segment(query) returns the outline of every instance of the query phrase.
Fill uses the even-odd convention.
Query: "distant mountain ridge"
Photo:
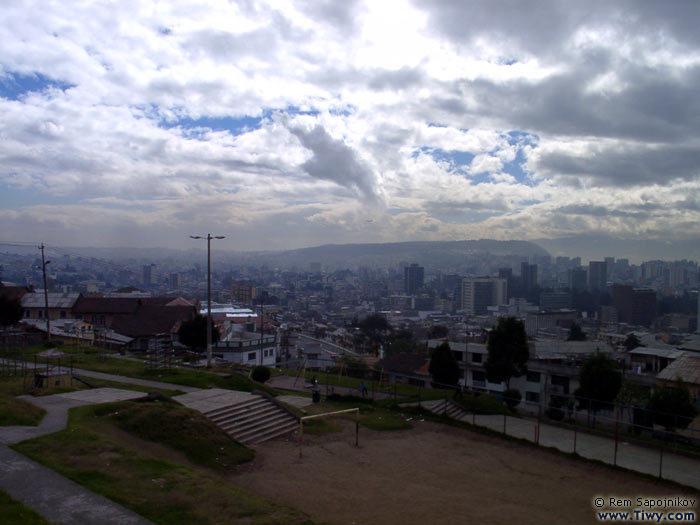
[[[627,258],[632,263],[638,264],[644,261],[657,259],[664,260],[680,260],[684,259],[700,261],[700,239],[676,240],[650,240],[622,239],[601,235],[580,235],[568,237],[549,239],[539,239],[532,242],[545,249],[554,257],[559,256],[566,256],[571,257],[580,256],[584,262],[592,260],[602,260],[607,256],[619,259]]]
[[[380,266],[385,267],[397,265],[402,262],[416,263],[428,267],[453,267],[466,264],[469,258],[488,255],[500,257],[515,256],[526,257],[545,256],[549,253],[543,248],[527,241],[502,241],[487,239],[478,240],[446,241],[419,241],[390,243],[332,244],[258,255],[257,258],[265,260],[278,266],[302,266],[315,262],[334,267]]]
[[[526,258],[549,255],[545,249],[529,241],[503,241],[488,239],[453,241],[419,241],[387,243],[333,244],[279,251],[236,252],[212,249],[212,262],[217,265],[222,264],[266,265],[274,267],[294,267],[307,269],[310,263],[320,263],[327,268],[355,268],[359,266],[380,267],[396,266],[402,262],[417,263],[429,268],[455,268],[492,257],[496,258],[519,257]],[[65,248],[54,247],[53,252],[143,263],[161,261],[196,262],[201,263],[203,249],[182,250],[158,248],[101,247],[97,248]]]

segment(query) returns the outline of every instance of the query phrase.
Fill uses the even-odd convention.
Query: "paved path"
[[[213,389],[200,390],[171,398],[188,407],[203,413],[241,403],[252,398],[253,394],[246,392],[228,390],[224,389],[212,388]]]
[[[19,398],[46,410],[46,414],[38,426],[0,426],[0,444],[12,444],[62,430],[67,426],[68,409],[85,405],[140,398],[145,397],[145,393],[112,388],[99,388],[40,397],[28,396],[19,396]]]
[[[138,378],[134,378],[118,375],[99,372],[74,368],[73,371],[74,375],[90,377],[124,383],[144,386],[156,389],[179,390],[185,392],[194,392],[200,390],[199,388],[169,383],[161,382]]]
[[[538,445],[555,448],[568,453],[574,452],[585,458],[598,460],[611,465],[615,464],[633,471],[659,476],[660,465],[663,478],[671,480],[700,489],[700,460],[666,451],[663,452],[662,458],[659,449],[635,444],[621,439],[618,443],[617,454],[615,454],[615,440],[609,437],[592,434],[567,428],[543,423],[539,424],[539,436],[537,436],[537,422],[529,419],[498,415],[475,415],[469,414],[460,420],[500,432],[504,432],[504,421],[507,435],[535,442],[539,438]],[[443,401],[422,402],[422,406],[429,409]]]
[[[98,495],[53,471],[27,458],[5,446],[43,435],[66,429],[68,412],[70,408],[92,404],[139,398],[144,397],[144,393],[111,388],[93,389],[41,397],[21,396],[25,400],[45,409],[47,413],[38,426],[0,427],[0,488],[16,499],[35,510],[51,522],[67,524],[148,524],[148,520],[102,496]]]
[[[32,508],[53,523],[72,524],[146,524],[150,522],[142,517],[102,496],[95,494],[74,482],[4,446],[0,446],[0,487],[14,498]]]
[[[270,378],[265,384],[270,387],[288,390],[297,391],[311,392],[311,384],[301,377],[297,379],[295,376],[283,375],[278,375]],[[357,388],[341,386],[319,382],[318,385],[322,395],[333,394],[362,396],[361,389]],[[367,380],[368,397],[374,399],[390,399],[394,397],[393,393],[382,392],[373,389],[373,383]]]

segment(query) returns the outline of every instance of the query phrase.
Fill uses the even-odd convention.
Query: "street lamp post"
[[[189,236],[193,239],[207,239],[207,322],[207,367],[211,369],[212,353],[212,330],[211,307],[211,251],[210,247],[212,239],[224,239],[224,236],[213,236],[208,233],[206,237],[198,236]]]
[[[46,270],[46,266],[52,261],[46,261],[45,258],[44,251],[45,247],[43,243],[38,247],[41,251],[42,257],[42,270],[43,274],[44,294],[45,310],[46,322],[47,342],[51,342],[50,325],[49,307],[48,298],[48,292]]]

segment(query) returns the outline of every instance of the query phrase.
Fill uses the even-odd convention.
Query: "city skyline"
[[[530,240],[580,236],[694,243],[687,256],[696,260],[700,227],[700,113],[694,87],[700,75],[700,6],[693,2],[675,2],[672,9],[642,2],[433,3],[398,2],[276,3],[187,2],[45,6],[37,9],[21,4],[0,7],[3,48],[0,59],[0,220],[8,240],[38,240],[64,246],[159,246],[181,249],[195,248],[188,235],[222,234],[221,250],[278,250],[329,244],[471,239]]]

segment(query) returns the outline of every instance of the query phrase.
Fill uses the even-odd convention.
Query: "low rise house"
[[[46,298],[43,292],[24,293],[21,297],[21,302],[24,319],[41,319],[46,320],[47,314],[50,320],[63,320],[73,318],[72,310],[78,300],[81,296],[77,293],[58,293],[50,292],[47,294],[48,298],[48,314],[46,309]]]

